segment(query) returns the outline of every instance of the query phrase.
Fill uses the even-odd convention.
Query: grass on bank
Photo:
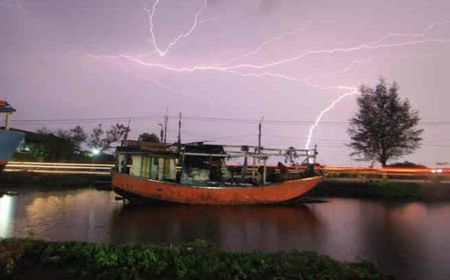
[[[335,181],[331,180],[325,180],[309,193],[310,196],[331,197],[347,197],[368,198],[372,198],[392,200],[413,201],[433,201],[450,200],[450,188],[449,184],[427,183],[397,182],[383,181],[368,181],[364,182],[360,181],[353,182],[349,181]]]
[[[0,172],[0,187],[11,188],[26,188],[30,187],[51,188],[62,188],[85,187],[91,187],[96,185],[96,181],[111,181],[111,175],[91,175],[69,174],[49,174],[26,172]]]
[[[392,277],[379,271],[374,264],[369,262],[351,263],[337,262],[329,257],[310,252],[291,251],[272,254],[259,252],[247,253],[233,253],[220,250],[210,243],[201,240],[178,246],[146,245],[135,245],[129,244],[120,246],[114,245],[73,242],[54,243],[27,239],[6,239],[0,241],[0,279],[142,279],[320,279],[393,279]]]

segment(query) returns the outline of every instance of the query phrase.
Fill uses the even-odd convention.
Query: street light
[[[101,150],[97,148],[93,148],[91,151],[92,155],[94,156],[99,155],[101,151],[99,151]]]

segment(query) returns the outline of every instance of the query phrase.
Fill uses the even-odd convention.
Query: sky
[[[245,1],[221,0],[128,0],[0,0],[0,99],[5,99],[17,109],[12,126],[34,131],[44,126],[50,129],[68,129],[80,123],[87,131],[100,122],[105,129],[116,123],[130,123],[132,139],[144,132],[157,132],[167,111],[169,116],[168,140],[176,141],[178,114],[182,113],[182,141],[206,141],[210,143],[257,144],[258,122],[262,120],[262,145],[268,147],[311,147],[317,143],[320,162],[327,165],[368,165],[348,157],[351,151],[345,144],[349,142],[347,131],[348,121],[357,112],[356,99],[360,85],[374,86],[381,77],[398,83],[400,96],[409,100],[421,117],[420,127],[424,129],[422,148],[400,159],[433,166],[438,162],[450,162],[450,93],[447,88],[450,69],[450,2],[446,0],[397,0],[393,1],[331,0],[249,0]]]

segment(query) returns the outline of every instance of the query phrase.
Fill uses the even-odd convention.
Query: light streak
[[[155,1],[150,10],[146,9],[145,11],[148,13],[149,29],[153,46],[158,55],[162,57],[166,56],[169,51],[173,47],[177,44],[179,40],[184,39],[190,36],[194,31],[200,22],[199,23],[199,19],[200,15],[207,6],[207,0],[205,0],[203,5],[198,9],[194,17],[194,20],[191,26],[187,32],[181,34],[176,37],[168,44],[166,48],[162,49],[158,47],[154,30],[154,26],[153,19],[156,12],[157,7],[161,0],[155,0]]]
[[[68,166],[76,166],[95,167],[111,167],[115,166],[112,164],[86,163],[71,163],[51,162],[23,162],[13,161],[9,161],[8,164],[8,166],[12,164],[17,165],[49,165]]]
[[[313,134],[315,129],[319,124],[324,115],[329,111],[333,109],[336,105],[337,104],[345,98],[349,96],[356,95],[357,93],[357,89],[355,88],[354,90],[343,94],[339,96],[339,97],[332,101],[332,103],[320,112],[316,119],[314,123],[309,129],[307,140],[305,145],[305,149],[309,149],[309,148]]]
[[[27,172],[37,173],[52,174],[81,174],[100,175],[108,175],[112,174],[110,172],[90,171],[67,171],[47,170],[27,170]],[[6,168],[2,171],[7,172],[19,172],[23,170],[19,170]]]
[[[64,165],[66,166],[48,165],[27,165],[23,164],[19,165],[15,164],[7,164],[7,168],[25,169],[26,170],[29,168],[57,169],[81,169],[90,170],[94,169],[109,170],[112,168],[110,167],[102,167],[82,166],[70,166]]]

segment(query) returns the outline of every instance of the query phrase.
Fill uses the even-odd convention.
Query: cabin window
[[[175,160],[173,159],[165,159],[164,162],[164,172],[163,176],[164,180],[170,180],[172,181],[176,179],[176,171]]]
[[[157,180],[158,170],[158,159],[153,157],[151,159],[150,177],[150,179]]]
[[[144,156],[142,160],[142,177],[148,178],[150,177],[151,163],[151,158],[148,156]]]
[[[131,156],[132,160],[132,163],[130,173],[130,175],[135,176],[141,176],[142,170],[141,171],[142,161],[142,156],[140,155],[133,155]]]

